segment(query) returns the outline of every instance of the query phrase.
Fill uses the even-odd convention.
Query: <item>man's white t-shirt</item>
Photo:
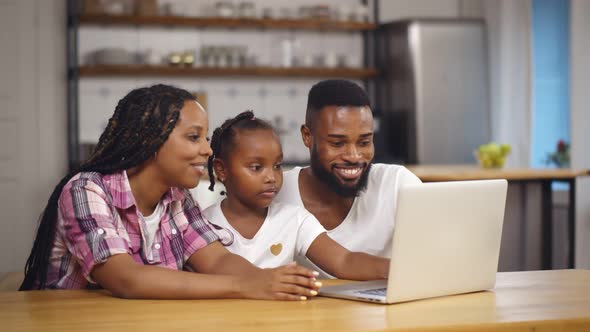
[[[330,237],[347,249],[354,252],[362,252],[383,257],[391,257],[391,247],[395,218],[398,190],[403,185],[421,183],[420,179],[404,167],[399,165],[373,164],[369,174],[367,188],[356,197],[348,214],[340,225],[327,232]],[[299,174],[302,168],[297,167],[284,173],[283,186],[274,201],[292,204],[304,207],[299,188]],[[331,276],[317,267],[304,256],[295,256],[298,263],[320,272],[320,277],[327,278]]]
[[[209,207],[203,212],[206,218],[213,224],[224,228],[216,230],[222,241],[230,252],[243,257],[259,268],[275,268],[293,262],[296,255],[304,257],[313,241],[322,233],[327,232],[314,216],[305,209],[297,206],[273,201],[269,207],[267,217],[258,231],[252,239],[247,239],[233,228],[224,215],[219,202]]]

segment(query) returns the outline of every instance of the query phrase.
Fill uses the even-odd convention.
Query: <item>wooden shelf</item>
[[[136,65],[92,65],[79,67],[79,73],[80,77],[107,77],[138,76],[182,76],[186,77],[195,76],[222,76],[275,77],[302,77],[318,78],[331,77],[355,79],[364,79],[372,77],[376,75],[376,70],[372,68],[307,68],[285,68],[263,67],[251,67],[237,68],[225,67],[221,68],[217,67],[186,67],[164,66]]]
[[[344,21],[336,21],[324,19],[299,19],[295,20],[277,19],[258,19],[236,18],[204,17],[172,16],[145,16],[123,15],[81,15],[78,22],[83,25],[127,25],[150,26],[174,26],[197,27],[252,28],[277,29],[312,30],[341,31],[359,31],[372,30],[376,29],[376,25],[372,23],[364,23]]]

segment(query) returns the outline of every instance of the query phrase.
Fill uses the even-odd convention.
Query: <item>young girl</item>
[[[133,90],[119,102],[91,157],[75,172],[68,174],[55,188],[42,215],[33,248],[26,264],[25,275],[21,290],[90,288],[100,286],[112,292],[114,296],[129,298],[225,298],[234,297],[269,299],[300,300],[317,293],[318,284],[312,271],[293,265],[267,270],[257,268],[239,256],[229,253],[221,244],[187,189],[196,186],[204,172],[211,150],[207,141],[208,121],[206,112],[187,91],[164,85]],[[183,268],[189,268],[197,272],[185,272]]]
[[[206,209],[204,213],[208,220],[219,227],[217,232],[224,240],[222,241],[231,252],[241,255],[255,265],[262,268],[273,268],[293,261],[295,255],[305,256],[318,266],[334,276],[344,279],[363,280],[386,278],[390,260],[362,253],[350,252],[329,237],[324,229],[314,216],[302,208],[272,201],[282,186],[282,150],[278,137],[270,125],[254,116],[252,112],[247,111],[226,122],[214,131],[212,142],[213,155],[209,159],[208,168],[211,181],[210,191],[214,189],[215,177],[225,185],[227,198]]]

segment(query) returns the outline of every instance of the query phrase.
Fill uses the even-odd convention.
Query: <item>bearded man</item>
[[[373,164],[374,154],[373,138],[374,134],[372,111],[368,97],[364,90],[353,82],[342,80],[326,80],[316,84],[309,90],[305,121],[301,128],[303,142],[310,152],[310,166],[305,168],[297,167],[284,173],[283,188],[275,199],[279,201],[302,206],[315,216],[328,232],[329,236],[349,250],[363,252],[384,257],[390,257],[398,190],[402,185],[422,183],[417,177],[404,167],[399,165]],[[297,257],[298,263],[321,272],[320,277],[332,277],[303,257]]]

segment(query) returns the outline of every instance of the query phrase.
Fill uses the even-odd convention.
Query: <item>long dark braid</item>
[[[225,157],[230,151],[234,143],[234,138],[239,129],[240,130],[267,129],[274,130],[272,126],[267,122],[255,117],[254,113],[250,110],[242,112],[233,118],[227,120],[219,127],[215,129],[212,135],[210,145],[211,145],[212,153],[208,160],[208,171],[210,182],[209,190],[213,191],[215,184],[215,176],[213,166],[214,159],[219,158],[224,159]]]
[[[150,87],[140,88],[132,91],[119,101],[111,118],[91,156],[78,169],[67,174],[54,189],[41,216],[34,244],[25,266],[25,278],[19,290],[45,289],[51,251],[55,238],[58,209],[58,200],[64,187],[73,176],[80,172],[97,172],[103,174],[109,174],[135,167],[150,159],[166,140],[178,121],[180,110],[186,100],[195,100],[194,96],[186,91],[175,87],[164,85],[155,85]]]

